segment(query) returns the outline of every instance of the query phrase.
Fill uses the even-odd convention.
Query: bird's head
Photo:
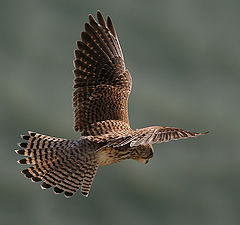
[[[152,145],[150,144],[146,144],[148,145],[142,145],[134,147],[133,148],[133,154],[132,158],[137,161],[139,162],[148,163],[148,162],[153,156],[154,150]]]

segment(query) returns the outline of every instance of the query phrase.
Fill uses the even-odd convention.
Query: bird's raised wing
[[[131,148],[132,147],[142,145],[166,142],[173,140],[183,139],[191,137],[197,137],[197,136],[206,134],[209,132],[202,133],[190,132],[179,128],[167,127],[155,126],[151,126],[153,127],[148,127],[136,130],[131,132],[127,135],[113,139],[107,145],[107,146],[118,147],[129,144]]]
[[[85,30],[81,35],[82,40],[77,42],[78,49],[75,50],[74,71],[75,76],[74,85],[75,90],[73,94],[73,105],[75,108],[74,112],[75,116],[74,123],[74,127],[75,131],[80,131],[84,135],[99,135],[126,130],[130,130],[128,116],[128,99],[131,89],[131,78],[130,73],[126,70],[123,56],[116,32],[109,16],[106,21],[98,10],[97,15],[98,22],[96,22],[92,15],[89,15],[89,23],[85,23]]]

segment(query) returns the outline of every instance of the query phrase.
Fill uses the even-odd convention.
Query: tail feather
[[[42,135],[34,132],[29,132],[29,135],[21,135],[22,139],[28,141],[17,144],[24,149],[16,150],[16,153],[27,157],[19,160],[19,164],[32,164],[32,166],[23,170],[22,173],[25,177],[30,178],[34,182],[38,182],[43,181],[40,188],[45,189],[50,188],[54,186],[54,193],[58,194],[64,192],[65,197],[71,197],[82,185],[82,195],[87,196],[90,190],[91,185],[97,169],[97,166],[94,154],[86,148],[80,149],[80,142],[76,141]]]
[[[82,174],[79,174],[79,176],[74,175],[77,173],[71,172],[73,173],[69,173],[68,176],[66,176],[64,180],[63,180],[56,185],[56,188],[59,190],[67,190],[68,194],[64,193],[66,197],[69,197],[74,194],[80,187],[82,183]],[[71,195],[70,194],[71,192]]]
[[[87,197],[89,193],[92,183],[96,173],[97,168],[95,167],[91,167],[88,171],[87,175],[84,178],[83,183],[81,187],[81,191],[83,195]]]

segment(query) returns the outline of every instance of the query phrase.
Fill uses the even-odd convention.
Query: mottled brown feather
[[[78,50],[75,50],[75,57],[74,64],[75,68],[74,72],[75,76],[73,97],[74,115],[74,127],[75,131],[80,131],[84,135],[99,135],[113,132],[112,129],[114,123],[118,124],[123,122],[123,126],[129,126],[128,113],[128,99],[131,89],[131,74],[126,70],[121,48],[117,39],[116,32],[110,19],[108,18],[106,23],[101,13],[97,11],[98,24],[91,14],[89,17],[89,23],[85,23],[85,30],[82,34],[82,41],[77,41]],[[111,121],[111,126],[105,127],[106,121]],[[95,133],[96,127],[96,123],[98,124],[97,133]]]

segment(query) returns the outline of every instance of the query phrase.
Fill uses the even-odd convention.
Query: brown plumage
[[[128,116],[128,98],[131,90],[132,82],[131,76],[125,65],[121,48],[116,33],[114,26],[109,17],[105,20],[98,10],[97,15],[98,22],[94,19],[92,15],[89,15],[89,23],[85,23],[85,31],[81,33],[82,40],[77,42],[78,49],[75,50],[74,71],[75,76],[73,97],[74,115],[74,129],[82,134],[79,140],[70,140],[43,135],[33,132],[29,132],[29,135],[21,135],[26,142],[20,143],[21,150],[16,150],[16,153],[27,157],[17,161],[21,164],[32,164],[32,166],[22,171],[23,174],[35,182],[44,181],[40,186],[44,189],[52,187],[55,193],[64,193],[66,197],[71,197],[79,188],[84,196],[88,196],[94,177],[99,166],[109,165],[127,159],[133,159],[142,162],[147,163],[153,155],[153,149],[152,144],[202,135],[207,133],[198,133],[186,131],[178,128],[154,126],[135,130],[135,131],[130,128]]]

